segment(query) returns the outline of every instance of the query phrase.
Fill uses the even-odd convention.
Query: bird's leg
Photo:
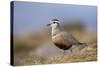
[[[70,49],[70,50],[72,54],[72,49]]]
[[[71,52],[70,54],[71,58],[72,56],[73,51],[71,47],[70,52]]]
[[[60,59],[60,60],[64,59],[65,51],[64,49],[63,54]]]
[[[63,56],[64,58],[65,52],[65,51],[64,49]]]
[[[69,49],[70,51],[71,54],[73,51],[72,49],[74,48],[72,47]]]

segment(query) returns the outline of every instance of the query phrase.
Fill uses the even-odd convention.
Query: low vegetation
[[[86,42],[87,44],[87,46],[86,46],[82,49],[76,52],[70,53],[69,54],[65,53],[64,57],[63,55],[49,56],[43,57],[42,55],[42,57],[36,54],[34,53],[36,53],[36,49],[43,45],[42,43],[46,42],[45,41],[49,43],[50,44],[51,44],[51,40],[48,35],[47,32],[43,32],[42,30],[42,32],[34,33],[34,32],[25,37],[17,37],[19,36],[15,37],[14,35],[14,65],[18,66],[21,65],[30,65],[45,64],[55,64],[66,63],[77,62],[92,61],[96,61],[97,59],[97,38],[96,34],[88,33],[84,32],[83,28],[77,28],[79,29],[74,31],[73,29],[71,32],[77,39],[78,40],[81,42]],[[78,31],[80,29],[83,31]]]

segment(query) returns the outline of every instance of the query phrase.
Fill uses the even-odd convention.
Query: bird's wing
[[[69,45],[72,45],[80,43],[75,39],[77,38],[74,38],[72,34],[65,32],[61,32],[61,34],[63,38],[65,43]]]

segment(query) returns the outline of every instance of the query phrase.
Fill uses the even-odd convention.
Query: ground
[[[84,36],[80,35],[80,37],[78,33],[75,37],[81,41],[86,41],[90,40],[91,42],[92,43],[88,43],[87,46],[86,46],[82,49],[79,51],[67,54],[66,52],[63,57],[63,55],[58,56],[60,55],[56,56],[42,57],[39,56],[34,54],[30,55],[29,53],[30,53],[30,50],[28,52],[28,49],[26,49],[25,44],[25,40],[24,43],[24,47],[22,46],[21,50],[23,48],[25,47],[25,49],[22,50],[22,51],[18,48],[16,47],[14,48],[18,50],[15,50],[14,55],[14,65],[19,65],[17,66],[22,65],[29,65],[44,64],[56,64],[63,63],[78,62],[92,61],[96,61],[97,59],[97,48],[96,37],[91,35],[89,35],[85,34],[88,36]],[[34,49],[31,47],[30,47],[29,48],[30,49]],[[34,46],[35,48],[37,47],[35,46]],[[32,46],[34,45],[29,45]],[[29,46],[28,44],[27,48],[28,46]],[[34,50],[33,51],[34,53]]]

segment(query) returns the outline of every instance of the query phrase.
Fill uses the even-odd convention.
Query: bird
[[[83,45],[84,43],[79,42],[71,33],[67,32],[66,32],[61,29],[60,22],[58,19],[52,19],[49,24],[46,25],[51,27],[51,31],[50,29],[51,33],[51,37],[52,41],[56,47],[58,47],[60,49],[64,50],[64,54],[63,52],[64,55],[66,50],[70,50],[72,53],[72,48],[71,50],[72,46],[77,45]]]

